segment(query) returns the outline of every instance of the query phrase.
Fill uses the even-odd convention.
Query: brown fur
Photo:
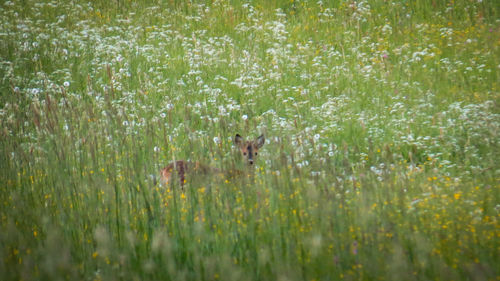
[[[235,137],[235,143],[239,148],[242,154],[247,160],[250,165],[252,165],[254,161],[258,154],[258,150],[264,145],[265,140],[263,135],[259,136],[259,137],[252,141],[247,141],[242,137],[238,134]]]
[[[193,162],[182,160],[178,160],[171,163],[162,169],[160,171],[161,184],[168,185],[174,173],[178,177],[181,187],[186,183],[186,174],[198,174],[221,173],[218,169],[210,167],[199,162]],[[235,143],[239,148],[242,154],[251,166],[252,165],[259,149],[264,145],[265,140],[263,135],[252,141],[245,141],[238,133],[235,137]],[[225,172],[231,177],[243,174],[243,172],[238,170],[232,170]]]
[[[180,184],[183,185],[186,181],[186,174],[194,174],[198,173],[202,174],[206,174],[212,169],[209,167],[198,162],[192,162],[181,160],[171,163],[160,171],[161,181],[162,184],[167,185],[172,177],[174,171],[176,171]]]

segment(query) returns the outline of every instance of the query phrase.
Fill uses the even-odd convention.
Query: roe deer
[[[178,160],[171,163],[160,171],[160,183],[167,186],[173,174],[177,174],[181,186],[184,186],[187,174],[194,175],[200,175],[212,173],[221,173],[220,170],[201,163],[182,160]],[[254,161],[257,156],[259,149],[264,145],[265,141],[264,134],[252,141],[244,140],[244,138],[238,134],[235,135],[234,142],[241,152],[241,153],[248,163],[248,164],[253,165]],[[230,175],[242,174],[242,172],[237,170],[230,171],[224,171]]]

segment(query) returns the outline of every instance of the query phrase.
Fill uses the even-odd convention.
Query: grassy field
[[[492,0],[410,1],[236,1],[80,1],[17,0],[0,2],[0,280],[500,280],[500,5]],[[175,159],[197,160],[223,171],[238,169],[246,172],[234,177],[215,175],[189,178],[183,191],[175,181],[168,186],[154,185],[160,169]],[[253,167],[245,167],[233,143],[236,132],[251,139],[263,133],[267,139]]]

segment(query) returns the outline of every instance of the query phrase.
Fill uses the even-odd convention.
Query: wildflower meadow
[[[209,0],[205,1],[129,0],[9,0],[0,2],[0,280],[482,280],[500,280],[500,7],[497,0],[468,0],[360,1],[350,0]],[[164,184],[158,183],[159,171],[176,159],[202,163],[216,171]],[[236,133],[252,141],[263,133],[265,141],[253,165],[246,164],[235,144]]]

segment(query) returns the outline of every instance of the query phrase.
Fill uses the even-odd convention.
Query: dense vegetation
[[[0,2],[0,280],[495,280],[499,278],[500,223],[500,90],[500,7],[495,1],[452,0],[448,1],[167,1],[68,1],[28,0]],[[160,169],[174,159],[198,160],[222,171],[244,170],[242,175],[227,177],[224,173],[189,178],[183,190],[174,180],[169,186],[154,185]],[[267,138],[253,168],[244,166],[232,140],[237,132],[251,139],[263,133]]]

